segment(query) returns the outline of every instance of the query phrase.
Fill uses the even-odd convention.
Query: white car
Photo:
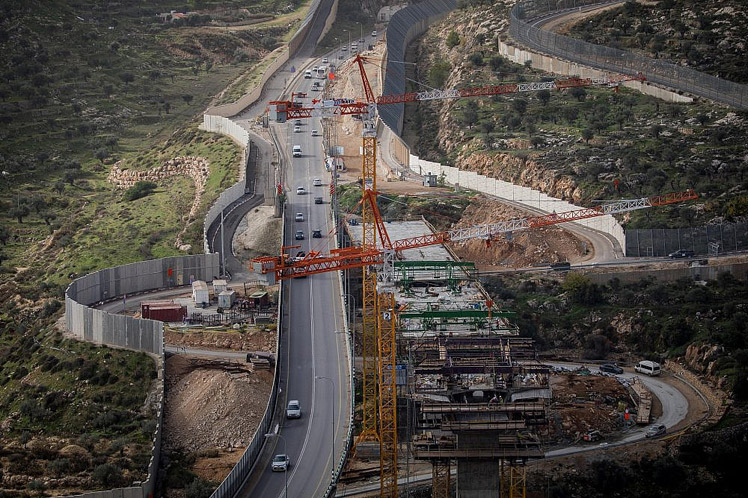
[[[299,212],[295,214],[295,221],[298,222],[302,222],[304,221],[304,217],[303,213]]]
[[[377,36],[377,31],[375,30],[373,30],[371,34],[372,37],[376,38]]]
[[[321,186],[322,184],[321,180],[318,178],[314,178],[313,182],[313,186]]]
[[[326,57],[325,56],[322,60],[323,65],[324,64],[328,64],[329,62],[328,58]]]
[[[283,472],[287,471],[290,464],[290,458],[285,454],[278,454],[273,458],[272,465],[272,471],[276,472],[278,471]]]
[[[298,400],[290,400],[287,406],[287,419],[297,418],[301,418],[301,411],[300,404]]]
[[[301,127],[299,125],[295,125],[294,128],[294,133],[298,133],[301,132]]]
[[[304,187],[300,186],[301,187],[297,187],[296,193],[298,194],[296,195],[305,195],[306,193],[306,191]]]
[[[318,130],[314,129],[312,130],[311,131],[311,136],[315,137],[320,136],[320,134]]]

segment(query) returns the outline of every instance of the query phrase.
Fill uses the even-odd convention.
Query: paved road
[[[287,356],[280,359],[282,384],[279,402],[283,407],[291,398],[300,400],[303,414],[299,420],[282,420],[276,430],[279,435],[268,437],[269,447],[239,496],[275,497],[284,496],[287,477],[288,497],[322,496],[329,485],[331,473],[343,449],[350,410],[350,397],[345,335],[335,332],[344,330],[337,273],[326,273],[289,281],[284,289],[283,318],[286,323],[283,339]],[[318,118],[311,118],[301,123],[299,132],[294,132],[294,121],[274,125],[282,155],[290,166],[286,172],[287,193],[285,246],[299,246],[289,250],[294,254],[298,251],[329,251],[334,242],[329,203],[330,174],[324,170],[321,137],[311,137],[311,129],[322,129]],[[291,457],[291,467],[287,473],[275,473],[270,470],[269,463],[272,453],[285,453]],[[300,78],[296,90],[309,92],[313,80]],[[290,152],[293,145],[302,146],[302,157],[292,158]],[[313,228],[321,231],[322,238],[310,238]],[[304,240],[296,240],[294,236],[297,230],[303,231]],[[323,196],[324,204],[314,204],[315,196]],[[302,185],[307,193],[301,196],[295,192]],[[303,221],[295,222],[296,213],[302,213]],[[313,178],[319,178],[322,185],[314,187]]]
[[[689,407],[689,403],[683,394],[677,389],[656,377],[651,377],[630,372],[625,372],[616,377],[632,380],[638,376],[642,382],[661,402],[663,411],[662,416],[651,422],[664,424],[669,429],[675,426],[686,417]],[[622,437],[613,443],[603,443],[599,445],[584,445],[568,447],[547,452],[545,456],[547,458],[600,449],[601,445],[608,446],[618,446],[633,443],[643,439],[648,426],[635,426]],[[582,365],[576,364],[549,362],[548,365],[572,369]],[[596,367],[591,367],[594,372]]]

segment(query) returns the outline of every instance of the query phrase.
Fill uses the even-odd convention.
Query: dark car
[[[602,372],[604,372],[616,374],[621,374],[623,373],[623,369],[615,364],[611,363],[607,363],[605,364],[601,364],[598,369]]]
[[[304,232],[301,230],[297,230],[295,234],[295,239],[298,240],[302,240],[306,237],[304,237]]]
[[[695,253],[694,251],[681,249],[682,250],[679,250],[669,254],[668,257],[672,259],[689,258],[694,257]]]
[[[320,238],[322,237],[321,230],[315,230],[317,229],[313,230],[312,231],[312,237],[315,238]]]

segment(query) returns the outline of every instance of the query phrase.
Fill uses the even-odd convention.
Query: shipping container
[[[141,302],[141,312],[142,318],[162,321],[167,322],[176,322],[183,321],[187,316],[187,307],[170,301],[154,301],[150,302]]]
[[[268,293],[264,291],[258,291],[253,293],[248,296],[248,300],[251,308],[263,308],[267,306],[269,302]]]

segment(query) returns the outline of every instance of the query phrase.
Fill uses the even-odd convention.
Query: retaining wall
[[[539,191],[491,178],[470,171],[462,171],[455,167],[445,166],[438,163],[423,160],[414,155],[410,155],[410,169],[420,175],[431,173],[443,178],[447,183],[459,186],[518,203],[531,208],[536,208],[548,213],[555,212],[559,213],[579,209],[579,207],[565,201],[551,197]],[[594,218],[576,221],[573,223],[610,234],[619,243],[621,248],[625,247],[625,235],[623,229],[611,214]]]
[[[406,7],[396,12],[392,17],[387,28],[387,58],[386,73],[382,91],[382,95],[388,95],[405,93],[406,84],[404,64],[392,61],[405,61],[405,54],[407,47],[415,38],[419,36],[432,24],[440,20],[457,7],[457,2],[453,0],[429,0]],[[404,104],[390,104],[378,108],[380,118],[398,135],[402,132]]]
[[[723,391],[707,384],[698,376],[682,365],[672,360],[666,360],[663,367],[680,379],[689,384],[705,398],[709,405],[709,414],[698,425],[709,425],[717,423],[724,415],[730,404],[728,397]]]

